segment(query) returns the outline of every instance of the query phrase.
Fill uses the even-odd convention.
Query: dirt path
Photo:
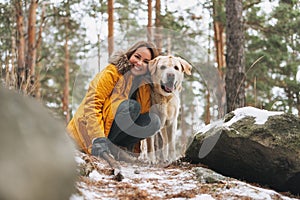
[[[108,200],[116,199],[125,200],[141,200],[172,199],[188,199],[207,200],[235,199],[244,200],[274,199],[278,200],[283,199],[288,200],[293,198],[280,194],[272,190],[264,189],[242,182],[232,178],[225,177],[199,165],[192,165],[188,163],[173,164],[168,166],[160,167],[134,165],[121,162],[121,171],[125,178],[121,181],[115,180],[113,173],[109,166],[105,161],[82,153],[78,153],[76,158],[81,174],[76,185],[76,193],[71,196],[70,200],[80,200],[78,199],[91,200],[99,199]]]

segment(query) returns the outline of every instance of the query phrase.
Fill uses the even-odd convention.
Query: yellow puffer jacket
[[[124,75],[119,73],[115,65],[110,64],[91,81],[89,88],[84,98],[71,121],[69,123],[67,127],[68,132],[77,143],[80,149],[87,153],[91,153],[92,139],[99,137],[107,137],[109,133],[117,109],[121,102],[129,98],[129,94],[134,76],[129,72]],[[136,100],[141,104],[141,113],[149,112],[150,106],[150,86],[141,82]]]

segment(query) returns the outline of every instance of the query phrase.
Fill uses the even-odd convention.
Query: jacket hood
[[[109,61],[111,64],[115,65],[119,73],[123,75],[130,71],[130,70],[133,66],[129,61],[127,56],[123,51],[119,51],[112,55]],[[144,83],[152,85],[151,80],[151,76],[149,70],[145,75],[138,77],[137,77],[140,81],[144,80]]]
[[[123,75],[127,72],[132,68],[132,64],[129,61],[126,54],[124,52],[120,51],[119,51],[112,55],[112,56],[109,61],[110,63],[115,65],[117,68],[118,72],[122,74]]]

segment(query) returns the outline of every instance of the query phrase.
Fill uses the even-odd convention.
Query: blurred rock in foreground
[[[244,107],[236,110],[226,115],[225,120],[207,126],[195,135],[193,142],[189,147],[186,153],[186,158],[194,163],[201,163],[206,165],[211,169],[224,175],[268,186],[279,191],[288,191],[294,194],[300,194],[300,119],[293,115],[279,112],[271,112],[250,107]]]
[[[76,177],[76,164],[74,156],[75,152],[74,145],[67,136],[63,124],[52,117],[47,109],[46,109],[38,102],[31,98],[22,96],[13,92],[0,87],[0,114],[1,118],[0,123],[0,178],[0,200],[42,200],[69,199],[75,187]]]

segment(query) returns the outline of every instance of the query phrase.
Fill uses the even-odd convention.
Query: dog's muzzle
[[[166,93],[170,93],[174,91],[175,87],[175,74],[171,73],[168,73],[167,76],[167,82],[165,83],[161,81],[160,82],[161,89],[165,91]]]
[[[162,80],[160,84],[162,89],[163,90],[167,93],[172,93],[174,91],[175,87],[175,74],[171,73],[168,73],[167,76],[167,82],[165,83],[163,83]]]
[[[167,93],[172,93],[174,89],[174,87],[173,83],[168,83],[170,82],[166,83],[162,83],[161,81],[161,85],[160,83],[161,87],[161,89]]]

